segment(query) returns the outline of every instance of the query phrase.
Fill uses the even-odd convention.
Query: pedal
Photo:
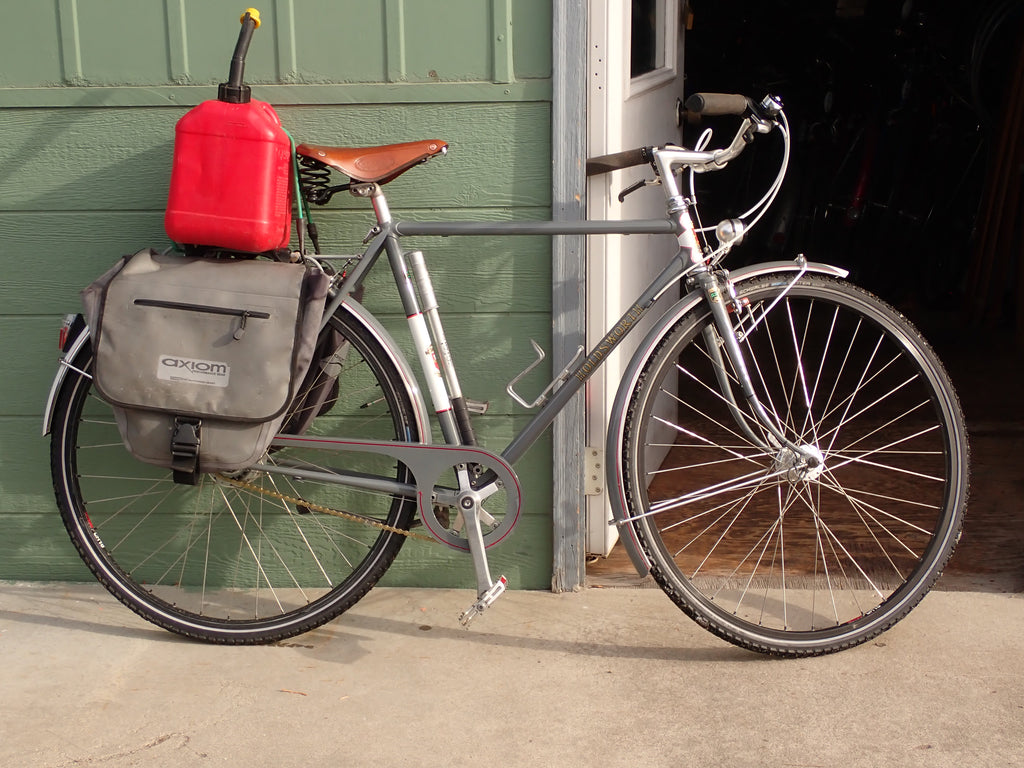
[[[459,616],[459,620],[462,625],[468,628],[470,622],[491,605],[505,592],[507,585],[507,577],[501,576],[490,588],[480,595],[477,601]]]

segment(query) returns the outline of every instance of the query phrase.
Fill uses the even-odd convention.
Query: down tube
[[[556,416],[619,344],[633,329],[638,321],[667,288],[683,276],[689,263],[686,251],[680,250],[670,262],[612,328],[593,348],[582,363],[575,369],[524,429],[517,435],[501,455],[510,464],[517,462],[554,420]]]

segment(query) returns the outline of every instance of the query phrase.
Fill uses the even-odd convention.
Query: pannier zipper
[[[240,340],[245,332],[246,325],[248,318],[263,319],[270,319],[270,314],[266,312],[195,304],[152,299],[135,299],[133,303],[138,306],[162,308],[218,315],[240,317],[240,324],[233,334],[233,339]]]

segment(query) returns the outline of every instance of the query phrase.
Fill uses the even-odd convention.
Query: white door
[[[588,157],[645,146],[681,142],[677,118],[677,103],[683,96],[681,0],[589,0],[589,30]],[[587,324],[588,348],[601,339],[631,305],[640,292],[678,250],[674,237],[667,235],[597,236],[588,241],[587,272]],[[657,218],[665,213],[664,200],[660,187],[643,188],[620,202],[617,194],[641,178],[651,178],[651,170],[646,166],[593,177],[588,184],[588,219]],[[626,340],[588,384],[587,399],[588,457],[594,448],[603,451],[608,415],[624,368],[645,330],[641,327]],[[605,457],[598,455],[602,468],[597,481],[587,476],[587,552],[606,556],[618,538],[615,529],[607,524],[611,518],[603,472]]]

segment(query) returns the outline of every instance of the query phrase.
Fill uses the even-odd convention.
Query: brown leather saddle
[[[419,141],[379,146],[356,148],[301,144],[295,149],[299,155],[324,164],[341,172],[356,182],[374,182],[382,184],[391,181],[412,167],[428,160],[435,155],[446,153],[447,142],[440,140],[423,140]]]

